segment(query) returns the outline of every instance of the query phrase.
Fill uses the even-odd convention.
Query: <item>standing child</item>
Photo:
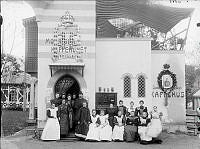
[[[91,120],[92,122],[89,126],[89,130],[87,135],[86,140],[91,141],[100,141],[99,136],[99,131],[100,127],[98,126],[100,126],[98,122],[97,121],[97,120],[99,116],[99,115],[96,114],[96,110],[94,108],[92,111]]]
[[[123,116],[121,111],[118,111],[118,116],[115,116],[114,119],[114,126],[115,124],[113,131],[112,139],[115,141],[123,141],[124,131],[125,120],[125,116]]]
[[[91,123],[90,111],[89,110],[87,106],[87,102],[83,102],[83,105],[79,110],[77,117],[78,122],[78,126],[77,126],[75,134],[76,136],[81,138],[84,139],[86,138],[89,128],[89,123]]]
[[[108,119],[108,115],[105,115],[105,114],[104,110],[101,110],[100,113],[100,115],[98,119],[98,123],[101,125],[99,126],[100,128],[99,132],[100,131],[99,135],[100,141],[111,141],[112,139],[112,128],[109,124]]]

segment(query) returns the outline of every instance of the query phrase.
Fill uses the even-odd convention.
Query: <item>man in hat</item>
[[[87,100],[83,98],[83,94],[80,90],[78,98],[75,100],[74,105],[74,109],[75,121],[75,125],[77,125],[77,119],[79,110],[82,106],[85,101],[87,104]]]

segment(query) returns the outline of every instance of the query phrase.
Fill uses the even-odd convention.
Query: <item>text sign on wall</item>
[[[169,71],[170,66],[169,64],[165,64],[163,65],[164,69],[159,74],[157,78],[158,87],[153,87],[152,97],[155,98],[183,98],[185,95],[185,93],[181,87],[177,87],[177,83],[176,74],[172,73],[174,72]]]
[[[152,97],[155,98],[167,98],[165,97],[172,98],[184,98],[185,94],[185,92],[180,90],[175,90],[169,93],[164,93],[163,91],[157,90],[156,89],[158,88],[153,88],[154,90],[152,93]]]
[[[62,59],[71,59],[76,61],[77,62],[83,62],[83,57],[86,52],[86,47],[81,45],[80,34],[80,30],[78,26],[79,25],[74,24],[74,20],[73,16],[70,15],[68,11],[66,11],[64,16],[61,17],[58,26],[54,30],[53,38],[47,38],[45,42],[46,45],[50,45],[51,46],[52,60],[55,61]]]

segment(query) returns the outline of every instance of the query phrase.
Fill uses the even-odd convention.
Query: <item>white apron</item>
[[[152,137],[155,138],[159,136],[159,135],[162,131],[162,125],[159,117],[159,113],[157,112],[152,112],[152,118],[150,124],[148,128],[147,135]]]
[[[105,116],[99,116],[100,122],[100,134],[99,132],[100,136],[100,140],[112,141],[112,128],[109,124],[108,119],[108,115],[103,115]]]
[[[119,140],[123,141],[124,130],[124,126],[121,126],[115,125],[113,130],[112,139],[115,140]],[[122,122],[123,116],[120,117],[116,116],[114,117],[116,118],[119,125],[122,125]]]
[[[97,127],[96,123],[99,116],[100,115],[96,115],[96,117],[93,117],[91,114],[91,118],[92,122],[89,126],[89,130],[87,134],[86,140],[93,140],[100,141],[99,135],[100,131],[99,132],[100,128],[99,126]]]
[[[56,118],[48,118],[48,119],[44,128],[41,136],[41,140],[59,140],[60,138],[60,127],[59,122],[57,118],[57,110],[59,109],[56,108],[52,109],[47,109],[50,110],[51,117],[52,116]]]

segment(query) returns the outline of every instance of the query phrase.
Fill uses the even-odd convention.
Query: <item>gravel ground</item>
[[[18,134],[18,135],[7,137],[1,138],[1,149],[53,149],[132,149],[130,148],[137,149],[200,149],[200,138],[196,136],[190,136],[183,134],[174,134],[162,133],[160,138],[163,140],[163,144],[143,145],[138,144],[140,143],[135,142],[131,143],[121,142],[92,142],[94,143],[88,142],[79,141],[73,142],[62,142],[52,141],[46,142],[38,140],[33,139],[32,136],[26,136]]]

